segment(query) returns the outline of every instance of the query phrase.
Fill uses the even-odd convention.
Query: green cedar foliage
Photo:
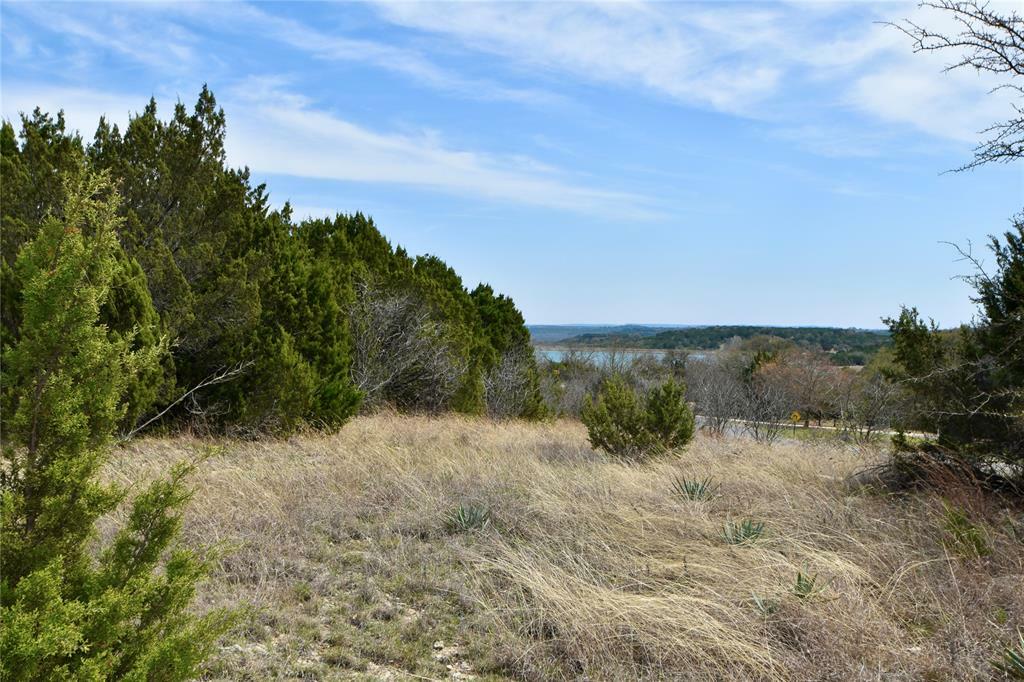
[[[1024,217],[1023,213],[1015,218],[1012,230],[1005,233],[1002,240],[993,238],[990,247],[995,257],[995,269],[991,274],[980,270],[966,279],[974,287],[979,310],[974,323],[949,331],[939,330],[934,323],[926,324],[915,308],[904,308],[897,318],[886,319],[893,337],[895,367],[889,371],[890,377],[904,385],[913,397],[912,426],[938,434],[938,444],[970,459],[993,458],[1006,462],[1024,464],[1024,301]]]
[[[642,460],[686,445],[692,438],[694,431],[694,415],[685,401],[685,386],[672,380],[654,389],[642,400],[623,377],[616,375],[603,383],[595,401],[588,396],[581,413],[581,418],[587,429],[592,446],[628,460]]]
[[[94,561],[91,548],[96,520],[117,508],[125,493],[97,480],[116,424],[124,412],[122,397],[134,374],[158,363],[158,345],[134,350],[131,337],[111,335],[99,319],[117,270],[116,197],[107,178],[69,179],[61,216],[45,218],[38,235],[24,246],[14,265],[23,285],[20,336],[5,358],[4,380],[11,399],[3,414],[5,440],[0,480],[0,538],[3,548],[0,584],[0,678],[23,680],[84,679],[187,679],[193,676],[226,622],[222,613],[196,619],[186,611],[206,566],[197,556],[172,546],[188,494],[182,483],[189,467],[177,467],[168,478],[151,484],[131,505],[125,525]]]
[[[38,234],[48,216],[62,217],[65,198],[65,186],[60,179],[81,175],[86,159],[80,137],[66,133],[63,115],[53,118],[36,110],[31,117],[23,117],[20,135],[16,136],[12,126],[4,121],[0,135],[0,203],[2,207],[0,241],[2,256],[2,345],[5,353],[17,342],[20,332],[23,282],[14,268],[14,260],[24,245]],[[136,261],[116,248],[114,268],[107,298],[101,305],[100,319],[112,336],[124,339],[131,338],[132,347],[142,353],[161,344],[162,325],[152,303],[146,276]],[[165,354],[160,363],[128,378],[126,410],[120,421],[121,430],[129,430],[142,415],[167,398],[173,390],[174,378],[173,361]]]
[[[271,211],[265,187],[251,183],[247,169],[229,169],[224,151],[225,117],[211,92],[204,87],[193,109],[177,103],[169,118],[161,119],[153,100],[121,130],[102,119],[89,145],[65,130],[63,119],[38,112],[23,118],[20,134],[5,122],[0,136],[2,248],[2,347],[11,348],[21,334],[22,285],[12,265],[20,247],[39,232],[45,215],[61,216],[62,187],[52,179],[70,171],[108,172],[122,197],[117,237],[123,248],[100,316],[112,337],[130,338],[134,349],[144,350],[166,336],[172,350],[157,366],[147,368],[126,386],[127,405],[118,427],[125,433],[172,404],[164,424],[200,418],[208,425],[227,430],[288,432],[303,423],[333,428],[358,411],[362,397],[352,379],[352,334],[349,326],[359,285],[406,297],[429,315],[433,335],[458,373],[456,392],[441,407],[477,414],[485,410],[484,380],[513,349],[528,349],[528,333],[511,300],[493,293],[470,295],[457,274],[436,256],[412,258],[401,248],[393,248],[369,218],[359,213],[295,223],[288,208]],[[528,382],[520,416],[540,416],[532,352],[519,354]],[[396,402],[413,410],[437,400],[413,394],[396,396]],[[230,381],[206,383],[213,376],[238,367]],[[201,384],[186,403],[175,402]]]
[[[588,396],[585,401],[581,413],[581,419],[587,428],[591,445],[614,455],[629,459],[644,459],[654,445],[652,438],[645,428],[645,419],[642,406],[636,393],[621,376],[615,375],[602,384],[595,401]]]
[[[451,404],[452,410],[472,414],[482,413],[485,408],[482,376],[490,349],[484,334],[476,306],[457,273],[435,255],[417,256],[413,269],[414,283],[421,296],[445,326],[444,340],[450,347],[457,362],[466,368]]]
[[[345,323],[340,311],[344,303],[346,279],[312,261],[307,248],[295,237],[289,210],[268,212],[265,188],[250,184],[248,171],[228,169],[224,152],[225,118],[209,89],[204,88],[192,113],[178,103],[169,122],[159,120],[155,100],[130,121],[124,133],[101,122],[88,154],[98,167],[111,169],[121,180],[125,196],[125,244],[147,271],[155,305],[173,338],[177,383],[182,389],[198,385],[219,372],[239,366],[247,369],[230,381],[204,388],[197,397],[212,422],[234,430],[287,432],[304,422],[334,426],[355,413],[360,397],[349,381]]]
[[[647,429],[662,448],[669,450],[687,445],[693,437],[695,426],[694,416],[685,399],[685,385],[670,379],[669,381],[652,389],[645,398],[645,424]]]

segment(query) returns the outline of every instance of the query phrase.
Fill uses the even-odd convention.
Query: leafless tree
[[[353,343],[352,372],[353,381],[364,394],[364,405],[371,409],[387,403],[406,409],[436,410],[443,409],[457,391],[460,381],[468,368],[467,363],[456,356],[445,336],[443,325],[432,318],[429,309],[408,292],[388,292],[362,282],[357,288],[357,297],[350,313],[350,323]]]
[[[530,397],[531,385],[530,349],[519,349],[507,353],[499,360],[498,364],[487,372],[484,377],[484,395],[486,408],[489,415],[495,418],[510,418],[522,415]]]
[[[221,368],[214,372],[190,389],[184,392],[177,398],[156,413],[119,436],[119,441],[125,442],[131,439],[152,424],[158,421],[175,408],[187,401],[186,409],[194,417],[201,415],[205,416],[212,413],[217,407],[211,406],[202,406],[196,399],[197,392],[216,385],[232,381],[246,372],[254,363],[250,361],[242,361],[230,367]]]
[[[790,412],[797,411],[807,427],[813,418],[819,422],[829,411],[840,383],[839,378],[840,369],[831,363],[827,355],[821,351],[805,349],[790,349],[782,353],[771,363],[761,368],[758,373],[761,380],[773,384],[782,394]]]
[[[540,363],[541,393],[548,408],[552,413],[560,415],[578,417],[582,408],[586,396],[595,394],[605,374],[594,352],[571,349],[563,352],[559,362],[545,360]]]
[[[909,20],[890,24],[911,38],[915,52],[942,52],[951,51],[957,54],[956,60],[946,67],[946,71],[967,68],[1008,77],[1024,76],[1024,19],[1013,9],[1005,14],[996,11],[986,2],[949,0],[923,1],[920,6],[943,11],[949,14],[957,26],[956,33],[945,34],[929,29]],[[968,170],[987,163],[1007,163],[1024,157],[1024,107],[1013,102],[1013,114],[1007,121],[996,123],[979,133],[987,137],[974,149],[974,160],[954,170]],[[1010,90],[1017,96],[1024,97],[1024,86],[1008,82],[997,86],[995,90]]]
[[[867,443],[879,431],[891,428],[893,421],[898,414],[903,396],[899,385],[887,379],[878,372],[866,369],[859,372],[849,372],[842,377],[838,387],[840,418],[844,431],[851,436],[856,443]]]
[[[674,357],[671,362],[666,362],[654,353],[616,349],[597,351],[582,349],[568,349],[563,351],[559,362],[542,360],[540,364],[541,394],[549,410],[556,414],[578,417],[586,397],[595,395],[604,380],[613,376],[621,377],[642,396],[671,378],[679,378],[684,362],[680,357]]]
[[[719,437],[725,435],[732,420],[742,417],[744,402],[744,389],[738,373],[727,364],[712,357],[703,360],[691,362],[686,367],[687,395],[694,403],[694,409],[701,427],[708,434]]]
[[[627,379],[637,393],[642,396],[646,396],[651,390],[663,384],[670,379],[682,379],[682,373],[672,364],[664,362],[660,356],[654,353],[640,351],[627,356],[623,366],[618,373]]]
[[[742,416],[744,429],[756,440],[760,442],[771,443],[778,439],[782,431],[787,414],[787,401],[784,392],[775,384],[755,376],[743,385],[742,400]]]

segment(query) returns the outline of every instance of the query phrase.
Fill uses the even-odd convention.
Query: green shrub
[[[11,406],[4,418],[5,438],[0,477],[0,542],[3,548],[0,585],[0,679],[33,680],[68,679],[191,679],[228,621],[221,612],[197,619],[187,611],[197,582],[205,572],[205,562],[192,553],[173,546],[189,494],[183,482],[191,467],[181,465],[136,496],[124,526],[96,556],[90,551],[97,519],[117,509],[125,492],[97,480],[116,425],[125,413],[124,396],[134,377],[159,362],[156,346],[134,351],[131,338],[112,334],[97,320],[113,278],[118,244],[114,234],[117,199],[105,177],[69,182],[61,220],[50,216],[36,238],[23,247],[15,263],[24,286],[21,333],[15,346],[4,353],[4,380]]]
[[[645,401],[645,426],[658,446],[665,449],[672,449],[686,445],[692,440],[695,427],[695,421],[693,413],[685,399],[685,384],[670,380],[649,392]]]
[[[0,331],[0,346],[9,349],[21,334],[23,282],[13,266],[20,249],[39,233],[46,214],[61,215],[64,189],[59,180],[65,172],[84,169],[110,173],[122,196],[117,237],[124,251],[99,317],[110,333],[130,338],[139,351],[158,344],[163,336],[175,340],[160,364],[141,370],[126,384],[120,430],[127,435],[145,423],[175,427],[199,420],[204,427],[251,435],[265,430],[282,435],[306,425],[334,429],[358,412],[364,398],[372,408],[374,391],[397,408],[418,411],[451,410],[534,418],[544,416],[529,331],[513,301],[483,284],[470,294],[456,272],[436,256],[411,257],[402,247],[393,247],[370,218],[360,213],[296,220],[289,205],[271,211],[267,188],[253,182],[248,172],[228,166],[225,149],[227,117],[205,86],[192,109],[181,103],[159,116],[155,99],[120,128],[101,121],[90,144],[66,128],[63,115],[50,116],[39,110],[22,117],[19,134],[8,120],[0,122]],[[382,314],[396,322],[389,330],[371,324],[371,338],[391,345],[358,358],[359,339],[351,325],[361,312],[356,290],[363,285],[413,297],[412,315],[402,316],[385,304]],[[385,365],[380,382],[363,382],[367,357]],[[424,357],[436,371],[423,373]],[[419,337],[422,328],[432,329],[428,340]],[[10,411],[4,395],[0,415]]]
[[[636,393],[621,376],[616,375],[604,382],[595,401],[587,397],[580,416],[588,430],[589,439],[593,447],[601,449],[613,455],[633,460],[642,460],[685,445],[692,439],[694,428],[694,417],[684,398],[685,386],[671,380],[662,386],[652,390],[642,404]]]

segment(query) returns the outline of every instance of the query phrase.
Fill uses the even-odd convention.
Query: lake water
[[[613,355],[619,359],[623,359],[630,363],[635,358],[649,357],[659,361],[666,355],[666,351],[660,350],[623,350],[591,349],[571,351],[561,348],[535,348],[535,353],[538,359],[545,359],[555,362],[561,362],[567,353],[573,352],[591,359],[597,364],[602,365],[607,364]],[[691,359],[703,359],[706,355],[700,352],[694,353],[690,352],[687,357]]]

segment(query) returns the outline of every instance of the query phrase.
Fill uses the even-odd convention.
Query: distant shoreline
[[[536,342],[532,344],[536,350],[571,352],[591,353],[595,352],[602,353],[616,352],[639,353],[652,353],[685,352],[689,353],[694,352],[704,353],[709,351],[697,349],[661,349],[626,347],[614,346],[592,346],[570,345],[547,342]]]

